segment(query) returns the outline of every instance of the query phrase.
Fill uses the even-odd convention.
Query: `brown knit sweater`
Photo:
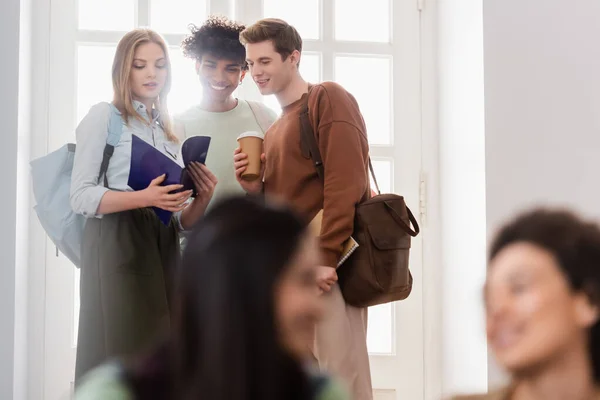
[[[266,158],[264,185],[265,195],[276,197],[287,202],[309,221],[323,208],[323,219],[320,239],[324,265],[336,267],[342,251],[342,243],[352,234],[356,205],[369,197],[370,189],[368,174],[368,160],[369,152],[365,124],[355,98],[339,85],[332,82],[325,82],[310,87],[309,92],[299,100],[283,108],[281,116],[266,133],[264,145]],[[325,170],[325,181],[324,186],[319,178],[311,159],[302,154],[300,142],[301,137],[299,117],[304,100],[308,94],[309,117],[318,142]]]

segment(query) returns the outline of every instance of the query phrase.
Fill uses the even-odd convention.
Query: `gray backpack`
[[[41,224],[49,237],[55,245],[58,251],[62,252],[76,267],[80,267],[82,238],[85,221],[85,217],[74,212],[70,204],[70,198],[71,178],[76,147],[75,143],[69,143],[55,151],[30,162],[34,195],[36,203],[35,210]],[[121,114],[114,105],[110,104],[111,110],[107,140],[99,173],[99,181],[104,174],[105,186],[107,186],[106,171],[115,146],[119,143],[122,131],[122,121]]]

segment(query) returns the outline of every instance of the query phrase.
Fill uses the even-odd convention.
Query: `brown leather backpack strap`
[[[301,141],[301,146],[307,149],[313,162],[318,175],[324,183],[324,166],[318,144],[310,122],[308,104],[309,97],[312,89],[309,86],[309,91],[306,96],[300,114]],[[381,194],[377,180],[374,171],[370,157],[368,158],[369,165],[369,169],[376,187],[378,194]]]
[[[413,224],[414,230],[410,228],[410,226],[405,223],[398,214],[392,206],[386,201],[384,201],[384,204],[394,220],[406,233],[415,238],[420,232],[420,228],[418,224],[416,219],[409,208],[407,206],[406,208],[408,215],[409,221]]]
[[[368,161],[369,165],[369,169],[374,182],[377,190],[377,192],[380,196],[381,193],[376,177],[372,163],[370,157],[369,157]]]
[[[308,105],[308,98],[310,94],[310,90],[309,93],[305,96],[305,100],[300,115],[301,140],[308,149],[318,175],[321,180],[324,181],[324,168],[321,155],[315,135],[310,123]]]

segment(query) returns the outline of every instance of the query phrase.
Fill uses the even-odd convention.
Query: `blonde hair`
[[[130,83],[130,76],[136,49],[141,45],[147,43],[155,43],[161,47],[165,55],[167,74],[166,81],[164,86],[156,100],[153,106],[160,112],[160,123],[169,140],[178,143],[178,139],[174,133],[172,124],[167,105],[167,99],[171,86],[172,79],[171,72],[171,64],[167,46],[164,39],[157,33],[149,29],[141,28],[129,32],[122,38],[118,44],[112,68],[112,78],[114,95],[113,99],[113,103],[121,112],[124,120],[128,121],[130,117],[136,118],[146,124],[148,123],[136,110],[133,105],[133,100]]]

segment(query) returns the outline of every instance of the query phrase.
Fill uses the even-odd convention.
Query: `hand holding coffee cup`
[[[248,131],[239,135],[237,140],[240,146],[241,152],[247,155],[248,159],[248,164],[245,170],[241,175],[241,178],[246,181],[254,181],[260,177],[261,167],[261,155],[263,152],[263,148],[264,134],[259,132],[252,131]]]

